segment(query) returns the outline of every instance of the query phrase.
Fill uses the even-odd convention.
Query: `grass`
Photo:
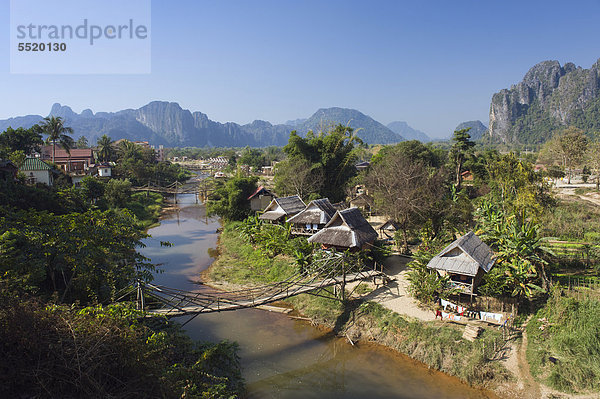
[[[296,272],[297,268],[296,262],[291,258],[285,256],[279,255],[273,258],[267,256],[243,240],[236,229],[241,224],[238,222],[230,222],[225,225],[222,233],[219,238],[219,249],[220,253],[218,258],[213,264],[210,270],[210,278],[216,281],[225,281],[238,284],[261,283],[283,280]]]
[[[584,240],[598,234],[597,233],[600,229],[600,210],[596,207],[584,201],[570,201],[560,200],[554,209],[544,213],[540,221],[542,228],[540,233],[544,237],[555,237],[562,240]]]
[[[596,392],[600,391],[600,364],[598,360],[600,356],[600,301],[588,298],[580,300],[570,297],[563,296],[562,292],[556,289],[548,302],[532,319],[528,324],[527,329],[529,340],[527,351],[527,358],[533,375],[552,388],[569,393]],[[551,357],[556,360],[552,362]]]

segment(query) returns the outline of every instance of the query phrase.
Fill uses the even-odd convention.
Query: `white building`
[[[53,182],[53,172],[52,167],[40,159],[38,158],[26,158],[23,164],[19,169],[27,178],[27,183],[30,184],[43,183],[52,186]]]
[[[112,166],[106,163],[105,163],[97,166],[98,170],[98,176],[101,177],[111,177],[112,175]]]

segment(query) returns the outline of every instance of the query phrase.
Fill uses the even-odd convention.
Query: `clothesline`
[[[468,312],[466,307],[462,307],[444,299],[440,299],[440,304],[444,310],[439,314],[436,311],[436,319],[438,315],[442,318],[447,318],[451,320],[460,320],[466,311],[472,315],[477,315],[481,320],[490,322],[501,323],[504,316],[500,313],[484,312],[483,311],[477,312]],[[457,315],[448,312],[449,309],[459,314]]]

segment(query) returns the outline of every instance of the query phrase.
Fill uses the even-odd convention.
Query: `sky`
[[[600,56],[597,21],[600,15],[600,1],[455,1],[251,0],[153,0],[151,4],[151,72],[138,74],[10,74],[10,0],[0,0],[0,23],[6,27],[0,33],[0,89],[0,119],[29,114],[47,115],[55,102],[70,106],[76,113],[88,108],[96,112],[140,107],[154,100],[177,102],[184,108],[205,113],[214,121],[244,123],[259,119],[279,124],[291,119],[310,117],[318,108],[335,107],[355,108],[384,124],[394,121],[403,121],[435,138],[448,137],[460,122],[478,119],[488,124],[491,97],[496,92],[519,82],[532,66],[544,60],[557,60],[562,64],[569,62],[588,69]]]

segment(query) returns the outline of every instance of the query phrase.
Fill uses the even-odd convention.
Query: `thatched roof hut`
[[[452,283],[466,293],[473,294],[475,288],[485,273],[489,272],[495,261],[493,251],[471,231],[453,242],[428,262],[427,268],[437,270],[440,275],[446,275],[450,277]]]
[[[378,228],[380,237],[383,238],[393,238],[397,230],[398,231],[399,230],[399,226],[395,221],[391,220],[388,220],[384,223]]]
[[[303,210],[306,206],[298,195],[279,198],[274,198],[266,208],[265,207],[264,213],[259,216],[259,219],[271,221],[280,221],[292,216]]]
[[[373,242],[377,237],[377,233],[362,215],[358,208],[349,208],[349,209],[338,211],[325,226],[324,228],[312,236],[308,238],[308,242],[320,243],[326,248],[334,247],[342,250],[349,249],[362,249]]]
[[[311,235],[315,233],[326,225],[336,213],[336,210],[327,198],[314,200],[309,203],[307,207],[297,214],[286,221],[292,224],[292,234]]]

